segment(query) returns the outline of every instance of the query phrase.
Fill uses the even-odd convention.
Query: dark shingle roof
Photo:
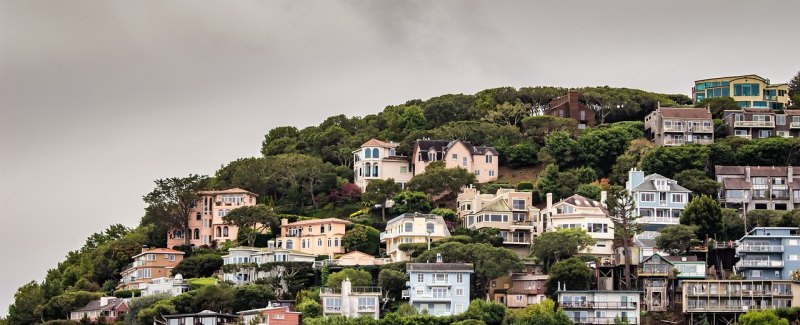
[[[494,147],[480,146],[472,146],[469,142],[458,140],[449,141],[445,140],[429,140],[417,140],[415,144],[419,151],[426,152],[433,149],[437,152],[437,160],[443,160],[443,154],[448,151],[451,147],[460,142],[464,145],[471,154],[476,155],[484,155],[487,153],[491,153],[495,155],[499,155],[499,153]],[[428,161],[427,155],[422,155],[422,161]]]
[[[124,299],[120,298],[113,298],[115,299],[110,299],[106,305],[101,305],[101,300],[96,300],[90,302],[84,307],[74,311],[75,312],[81,312],[99,310],[112,310],[116,309],[124,303],[125,303]]]
[[[669,187],[669,191],[674,192],[685,192],[689,193],[691,191],[679,185],[674,181],[657,173],[649,175],[644,178],[642,183],[632,189],[635,191],[657,191],[656,187],[653,183],[654,180],[666,180]]]
[[[659,108],[661,113],[662,117],[673,118],[681,118],[704,119],[711,119],[712,117],[710,112],[703,108],[684,108],[664,107]]]
[[[723,187],[726,189],[749,189],[751,188],[751,184],[747,182],[747,181],[743,179],[733,178],[724,178],[722,184],[723,182]]]

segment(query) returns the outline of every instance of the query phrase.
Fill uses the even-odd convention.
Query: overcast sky
[[[796,22],[800,1],[554,1],[550,2],[472,1],[345,1],[68,1],[0,1],[0,222],[0,315],[4,315],[17,287],[31,280],[41,281],[47,269],[55,267],[68,251],[80,248],[86,237],[116,222],[135,227],[143,213],[142,195],[152,189],[152,180],[192,173],[212,174],[219,166],[237,158],[258,155],[263,134],[277,125],[309,126],[335,114],[360,115],[379,112],[385,106],[447,93],[470,93],[498,86],[617,86],[638,88],[657,92],[689,94],[694,79],[752,73],[783,83],[799,70],[800,44]]]

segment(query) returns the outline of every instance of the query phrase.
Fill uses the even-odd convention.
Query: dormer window
[[[668,189],[667,182],[666,180],[655,180],[654,183],[655,183],[655,187],[659,190],[666,190]]]
[[[485,162],[488,163],[493,163],[493,156],[491,154],[487,154],[485,157]]]
[[[436,153],[435,151],[431,151],[429,152],[428,153],[428,160],[431,161],[436,161]]]

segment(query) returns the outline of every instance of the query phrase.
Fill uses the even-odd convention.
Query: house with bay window
[[[594,290],[569,290],[567,289],[556,291],[558,305],[575,324],[614,324],[616,318],[626,321],[629,324],[641,324],[640,313],[641,308],[640,301],[640,291],[616,291]]]
[[[227,267],[223,267],[223,280],[232,282],[235,284],[247,284],[263,278],[279,276],[281,270],[277,268],[269,271],[259,270],[255,267],[266,263],[285,262],[306,262],[310,265],[315,261],[316,255],[293,250],[275,247],[275,242],[270,241],[267,247],[260,248],[241,246],[228,249],[228,254],[222,256],[223,261],[223,265],[230,265]],[[237,268],[236,265],[242,266]]]
[[[414,176],[409,161],[408,157],[397,154],[396,149],[400,143],[381,141],[373,138],[361,145],[361,147],[353,152],[354,183],[364,192],[369,182],[376,179],[387,180],[391,178],[403,188],[405,188],[405,184]]]
[[[607,263],[611,262],[613,252],[612,248],[614,237],[613,221],[608,217],[608,212],[605,206],[606,193],[604,190],[601,194],[601,201],[592,200],[577,194],[553,204],[553,193],[547,193],[546,208],[541,210],[541,217],[539,227],[545,231],[554,231],[560,228],[584,229],[595,241],[595,245],[586,249],[578,254],[596,256],[602,259]]]
[[[399,249],[399,245],[409,243],[426,243],[445,238],[451,235],[447,226],[442,216],[430,214],[411,213],[407,213],[396,217],[388,221],[384,232],[380,233],[380,239],[381,243],[385,244],[386,254],[395,262],[409,261],[410,257],[407,253]]]
[[[498,189],[496,194],[481,194],[477,188],[470,186],[462,189],[457,198],[457,215],[464,228],[476,230],[486,228],[495,228],[500,230],[498,236],[502,237],[504,247],[512,250],[522,257],[530,256],[530,244],[533,237],[537,234],[536,222],[538,222],[539,210],[532,205],[532,193],[519,191],[512,189]]]
[[[315,219],[303,220],[291,223],[285,217],[281,221],[281,235],[277,239],[277,247],[288,250],[297,251],[315,256],[324,255],[332,256],[345,253],[342,240],[346,231],[346,226],[352,222],[335,218]]]
[[[628,172],[628,180],[626,183],[626,189],[635,201],[636,209],[635,214],[641,217],[636,221],[642,225],[644,231],[655,231],[666,226],[679,224],[679,218],[688,201],[691,191],[681,186],[674,180],[670,179],[658,174],[652,174],[645,176],[643,171],[633,168]]]
[[[323,315],[327,317],[336,315],[351,318],[366,317],[379,318],[380,302],[382,290],[380,287],[362,286],[353,286],[349,278],[341,282],[341,287],[324,287],[320,289],[320,298],[322,302]]]
[[[174,269],[183,259],[185,253],[181,251],[164,248],[151,248],[143,247],[142,252],[132,257],[133,261],[126,269],[121,272],[121,279],[117,289],[120,290],[143,289],[154,279],[158,278],[169,277]]]
[[[677,146],[687,144],[708,144],[713,143],[714,135],[714,131],[712,115],[708,109],[702,108],[691,108],[661,107],[659,104],[656,110],[652,112],[645,117],[645,131],[647,138],[657,146]]]
[[[256,205],[257,194],[238,188],[224,190],[202,191],[198,192],[198,199],[190,211],[188,217],[188,228],[184,233],[184,229],[172,229],[168,231],[167,247],[171,248],[185,244],[185,235],[189,237],[189,245],[196,246],[211,245],[222,242],[236,240],[238,233],[238,228],[233,225],[227,225],[222,218],[232,210],[239,207]]]
[[[723,206],[729,208],[737,208],[746,212],[754,209],[777,210],[789,210],[800,208],[800,175],[795,175],[793,166],[726,166],[716,165],[715,170],[717,181],[721,183],[719,199]]]
[[[499,160],[499,153],[494,147],[479,146],[475,146],[466,141],[456,140],[451,141],[443,140],[422,139],[415,141],[412,154],[412,166],[414,175],[418,175],[424,173],[428,165],[435,161],[440,161],[444,162],[446,168],[463,168],[475,174],[478,183],[484,183],[494,181],[498,179]]]
[[[697,80],[692,90],[694,100],[696,104],[707,98],[724,97],[730,97],[734,99],[739,107],[765,108],[773,110],[783,110],[789,103],[788,86],[786,83],[771,84],[769,79],[764,78],[754,74],[744,75],[713,78]]]
[[[470,302],[470,278],[474,270],[473,265],[468,263],[444,263],[441,254],[437,254],[436,263],[407,263],[406,269],[409,276],[408,289],[403,291],[402,297],[409,299],[409,304],[419,312],[425,311],[431,316],[442,316],[457,315],[466,311]]]
[[[781,137],[796,137],[800,136],[800,110],[792,110],[788,109],[781,111],[777,111],[767,108],[744,108],[740,110],[725,110],[723,113],[723,121],[725,124],[727,134],[749,139],[758,139],[776,136]]]
[[[740,259],[735,265],[737,270],[749,280],[792,280],[792,272],[800,268],[800,235],[798,227],[757,227],[740,239],[736,252]]]

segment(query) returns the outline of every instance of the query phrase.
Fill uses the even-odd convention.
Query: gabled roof
[[[349,221],[336,218],[326,218],[324,219],[314,219],[297,221],[295,222],[282,225],[282,227],[291,226],[305,225],[309,224],[330,223],[338,223],[349,224],[353,223]]]
[[[423,140],[417,140],[415,143],[415,150],[426,152],[432,149],[440,153],[445,153],[456,144],[459,143],[463,144],[472,155],[484,155],[488,153],[491,153],[495,155],[499,155],[499,153],[494,147],[480,146],[472,146],[468,141],[454,140],[450,141],[444,140],[430,140],[427,139]],[[428,157],[426,155],[422,155],[422,161],[428,161]]]
[[[192,314],[163,315],[164,319],[170,319],[188,317],[217,317],[234,318],[239,317],[233,314],[229,314],[214,312],[209,310],[205,310],[198,313]]]
[[[341,259],[358,258],[364,257],[367,258],[376,258],[373,256],[360,251],[355,250],[342,255],[337,259]]]
[[[750,189],[751,188],[751,184],[744,179],[734,178],[724,178],[722,181],[723,188],[727,189],[742,190]]]
[[[659,180],[666,180],[669,187],[668,191],[673,192],[683,192],[690,193],[691,191],[679,185],[674,181],[666,177],[656,173],[648,175],[644,178],[642,183],[637,186],[633,188],[633,191],[658,191],[658,190],[652,181]]]
[[[486,211],[497,212],[511,212],[511,208],[510,208],[507,203],[505,199],[500,199],[495,202],[481,209],[478,213]]]
[[[106,311],[107,310],[116,310],[124,304],[126,304],[125,300],[121,298],[112,298],[114,299],[109,299],[106,305],[101,305],[101,301],[100,299],[93,301],[89,302],[87,305],[82,308],[78,309],[72,312],[82,312],[100,310]]]
[[[405,265],[408,272],[423,271],[439,271],[443,272],[452,271],[467,272],[472,273],[474,269],[473,264],[469,263],[409,263]]]
[[[673,118],[680,118],[703,119],[712,119],[712,114],[703,108],[689,108],[667,107],[660,107],[659,110],[662,116],[662,117]]]
[[[168,254],[183,255],[186,253],[185,252],[177,250],[175,250],[167,248],[154,248],[142,252],[138,254],[133,256],[134,259],[140,256],[147,254]]]
[[[775,113],[773,109],[769,108],[761,108],[745,107],[747,108],[743,108],[742,110],[749,113],[762,113],[773,114]]]
[[[563,202],[574,206],[581,207],[595,207],[604,208],[600,202],[584,197],[578,194],[574,194],[574,195],[560,201],[556,204]]]
[[[390,142],[386,142],[373,138],[361,145],[362,149],[364,147],[375,147],[390,148],[394,148],[398,146],[399,145],[398,143]]]
[[[229,189],[221,190],[199,191],[198,194],[203,195],[229,194],[248,194],[256,196],[258,196],[258,195],[252,192],[239,188],[233,188]]]
[[[788,167],[784,166],[750,166],[750,175],[758,177],[765,176],[785,177],[788,176]],[[726,175],[745,175],[747,166],[729,166],[715,165],[715,173],[717,176]]]
[[[664,256],[664,258],[674,263],[679,262],[697,262],[699,261],[697,257],[692,255],[690,256]]]
[[[665,258],[665,257],[658,254],[654,254],[650,256],[641,261],[642,264],[652,259],[656,256],[658,256],[659,259],[669,264],[674,264],[669,260]]]

